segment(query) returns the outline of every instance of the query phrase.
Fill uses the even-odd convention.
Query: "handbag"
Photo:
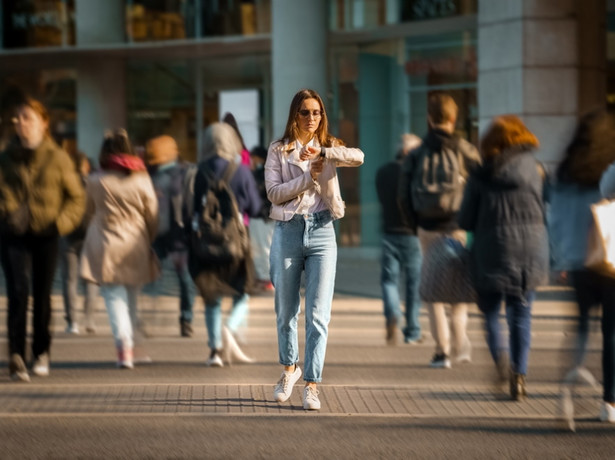
[[[588,238],[587,251],[585,261],[585,267],[608,277],[615,278],[615,200],[602,200],[590,206],[593,220],[593,222],[588,234]]]

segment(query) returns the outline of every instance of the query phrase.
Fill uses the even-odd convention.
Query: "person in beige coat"
[[[104,139],[99,160],[102,171],[92,177],[87,186],[88,209],[93,208],[94,214],[86,235],[82,255],[81,274],[84,279],[100,284],[118,354],[118,368],[133,368],[134,327],[136,321],[137,297],[141,287],[157,278],[159,271],[157,260],[151,248],[151,244],[156,235],[158,202],[152,182],[141,159],[134,155],[126,131],[119,130]]]

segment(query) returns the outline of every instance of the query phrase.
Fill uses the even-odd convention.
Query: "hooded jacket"
[[[46,137],[38,147],[32,150],[23,148],[16,139],[0,156],[0,220],[6,222],[10,215],[18,210],[23,203],[27,204],[29,219],[28,231],[34,234],[55,234],[65,235],[74,230],[81,221],[85,208],[85,192],[73,162],[65,151],[60,148],[50,137]],[[4,230],[11,233],[11,228]]]
[[[545,225],[545,212],[543,182],[538,164],[531,152],[520,149],[505,151],[472,174],[466,187],[458,221],[461,228],[475,233],[471,250],[476,288],[480,292],[498,292],[520,296],[546,282],[549,260],[547,231]]]

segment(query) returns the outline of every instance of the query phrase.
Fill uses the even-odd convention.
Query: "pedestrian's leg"
[[[65,315],[65,319],[67,323],[67,332],[71,332],[72,327],[75,319],[74,314],[77,295],[78,277],[78,254],[71,251],[70,243],[64,237],[60,241],[60,269]]]
[[[322,373],[324,365],[328,335],[328,326],[330,319],[335,280],[337,255],[337,248],[333,223],[330,221],[323,224],[316,219],[306,221],[306,231],[304,239],[307,249],[305,272],[306,289],[305,293],[306,335],[304,380],[308,382],[317,383],[322,381]]]
[[[279,362],[284,366],[289,367],[295,365],[299,360],[297,325],[300,308],[300,289],[301,275],[304,267],[303,244],[303,232],[305,223],[297,217],[290,221],[276,223],[270,256],[271,279],[275,287],[274,298],[278,339]]]
[[[100,292],[103,297],[108,314],[111,329],[115,342],[118,354],[118,366],[123,367],[132,367],[133,339],[133,333],[130,315],[128,292],[125,286],[117,284],[103,284],[100,288]]]
[[[444,303],[426,303],[430,321],[430,327],[432,336],[436,344],[436,355],[444,355],[449,358],[450,354],[450,335],[449,326]]]
[[[85,289],[84,306],[85,318],[86,332],[91,333],[95,333],[96,329],[96,323],[95,319],[97,298],[99,294],[99,286],[93,282],[85,281],[84,283]]]
[[[219,297],[209,301],[205,301],[205,321],[208,334],[208,345],[211,350],[216,350],[218,351],[222,349],[222,314],[221,309],[223,297]]]
[[[233,302],[231,311],[229,317],[227,318],[226,325],[232,333],[236,333],[240,327],[247,324],[247,319],[249,312],[249,295],[244,293],[233,297]]]
[[[422,261],[422,257],[420,245],[417,237],[412,236],[405,237],[407,249],[406,256],[402,258],[404,266],[405,276],[406,311],[405,309],[406,327],[404,332],[405,342],[413,342],[421,339],[421,335],[420,314],[421,304],[419,292],[420,284],[420,277]]]
[[[386,324],[386,339],[389,344],[394,344],[398,326],[401,317],[399,291],[400,260],[400,256],[395,239],[396,235],[389,235],[385,234],[382,238],[381,273],[380,279],[383,299],[384,313]]]
[[[604,289],[601,327],[603,339],[602,362],[604,387],[603,400],[608,403],[615,404],[615,281],[611,280],[604,280],[608,284]]]
[[[7,321],[7,329],[10,355],[18,354],[25,363],[26,360],[26,342],[29,283],[30,258],[31,254],[27,247],[25,238],[21,237],[10,238],[4,236],[0,249],[1,260],[5,278],[8,302]]]
[[[452,333],[454,342],[455,356],[455,360],[458,362],[467,362],[471,361],[471,343],[467,335],[468,307],[466,303],[451,304],[451,313]]]
[[[51,334],[50,330],[51,316],[51,293],[57,261],[58,251],[58,236],[52,237],[32,237],[33,244],[32,248],[33,252],[36,256],[36,260],[32,264],[32,283],[33,305],[33,341],[32,345],[33,357],[36,360],[40,355],[49,353],[51,342]]]
[[[501,305],[502,295],[498,293],[490,292],[480,292],[478,298],[478,307],[485,317],[485,321],[486,339],[490,353],[495,364],[497,364],[500,357],[507,352],[507,347],[504,342],[501,335],[500,324],[499,318]]]
[[[531,342],[531,326],[532,304],[535,295],[533,291],[529,291],[522,297],[506,295],[506,313],[510,336],[511,364],[513,371],[518,374],[527,375],[528,360]]]

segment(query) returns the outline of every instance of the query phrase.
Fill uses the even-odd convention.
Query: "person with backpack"
[[[400,212],[397,199],[397,191],[402,163],[406,156],[420,145],[421,139],[413,134],[402,134],[397,156],[394,161],[385,164],[376,173],[376,188],[382,211],[383,234],[382,238],[381,283],[386,323],[386,340],[389,345],[395,345],[401,316],[399,289],[400,268],[404,270],[404,286],[406,306],[405,315],[404,342],[414,344],[421,341],[421,328],[419,320],[420,306],[419,288],[422,258],[419,241],[416,235],[416,223],[404,221]]]
[[[192,201],[192,219],[186,224],[189,232],[189,270],[205,304],[205,316],[210,354],[206,362],[207,367],[223,367],[225,361],[253,362],[242,351],[236,339],[238,329],[246,321],[249,305],[249,292],[253,276],[248,233],[242,218],[244,213],[251,217],[258,215],[262,205],[252,173],[247,166],[240,164],[241,142],[232,127],[226,123],[218,122],[210,125],[205,131],[202,158],[198,165],[198,171],[194,179],[193,196],[188,195],[185,200]],[[221,307],[224,294],[232,296],[233,304],[231,313],[223,328]]]
[[[478,307],[485,316],[486,338],[501,383],[508,382],[512,400],[521,400],[527,396],[525,377],[527,373],[531,336],[531,310],[536,288],[547,281],[549,266],[549,242],[546,228],[544,170],[532,154],[539,144],[537,139],[516,115],[504,115],[495,117],[481,141],[482,166],[472,174],[467,185],[459,217],[459,226],[475,235],[471,249],[472,269],[478,297]],[[502,342],[499,321],[502,300],[505,300],[507,321],[509,328],[509,348]]]
[[[93,210],[93,216],[87,231],[81,257],[81,275],[84,279],[98,284],[108,313],[110,325],[117,351],[117,367],[123,369],[132,369],[134,365],[135,328],[137,324],[137,298],[142,286],[155,280],[160,275],[159,262],[151,246],[156,234],[158,219],[158,202],[154,188],[143,161],[135,154],[127,133],[123,128],[105,133],[99,157],[100,171],[92,176],[87,184],[88,210]]]
[[[188,268],[188,260],[186,234],[184,227],[183,198],[186,179],[195,165],[179,160],[179,150],[176,142],[171,136],[162,135],[149,140],[146,146],[146,157],[148,169],[155,189],[159,204],[158,223],[158,232],[152,247],[161,261],[168,257],[171,261],[179,283],[180,293],[180,314],[179,319],[181,337],[191,337],[193,333],[192,325],[195,290]]]
[[[334,287],[337,256],[337,248],[333,221],[344,216],[344,203],[341,196],[336,167],[341,166],[355,167],[363,164],[364,154],[360,149],[347,147],[329,133],[327,115],[321,98],[315,90],[303,89],[295,94],[291,103],[285,131],[282,138],[270,144],[265,167],[265,179],[267,195],[272,204],[270,215],[276,222],[270,255],[272,280],[275,290],[275,307],[277,322],[279,361],[284,368],[274,390],[274,400],[284,402],[290,398],[293,387],[300,377],[297,322],[300,311],[301,274],[305,271],[305,315],[306,341],[305,345],[303,407],[307,410],[317,410],[321,407],[317,385],[322,379]]]
[[[437,92],[429,95],[427,108],[429,130],[420,147],[407,157],[403,164],[398,191],[400,211],[407,222],[416,222],[423,256],[423,263],[421,275],[421,293],[424,285],[438,284],[426,278],[427,274],[439,272],[433,269],[434,264],[447,263],[439,260],[438,243],[442,237],[452,238],[465,246],[466,233],[458,228],[457,217],[468,176],[481,162],[478,152],[473,145],[454,134],[458,108],[453,98],[445,93]],[[461,297],[457,302],[433,301],[439,297],[439,292],[430,292],[426,304],[429,315],[431,333],[437,345],[430,366],[434,368],[450,368],[452,352],[456,362],[471,362],[471,345],[466,333],[467,317],[467,301]],[[450,329],[446,314],[447,306],[451,311],[451,319],[454,344],[450,343]]]

